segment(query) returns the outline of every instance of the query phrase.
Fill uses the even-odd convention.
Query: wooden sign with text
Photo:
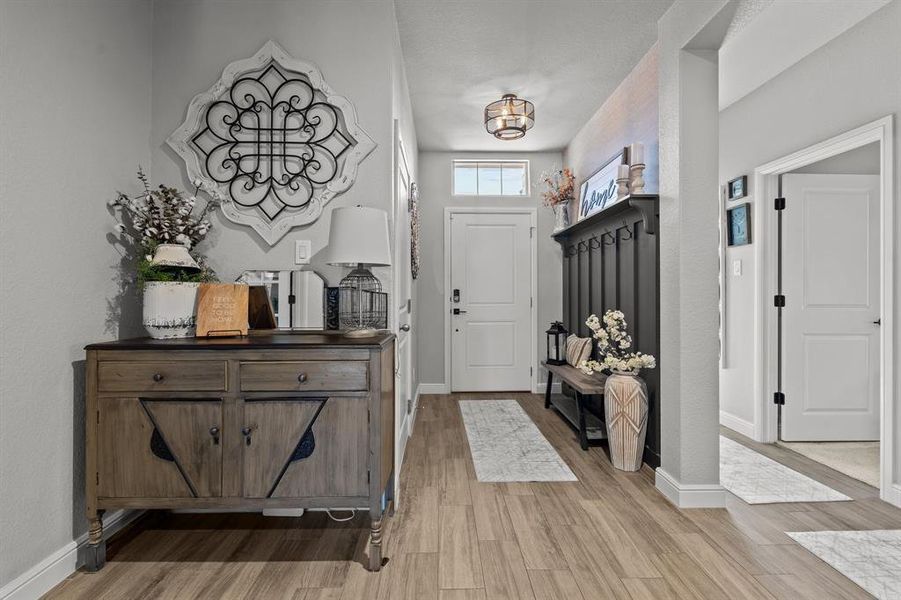
[[[196,330],[196,336],[201,337],[248,335],[248,308],[249,286],[245,284],[205,284],[200,285],[198,292]]]

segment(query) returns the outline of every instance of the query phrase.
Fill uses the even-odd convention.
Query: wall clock
[[[252,227],[270,246],[275,245],[291,228],[315,222],[331,199],[350,188],[356,178],[358,165],[377,145],[358,125],[356,111],[349,100],[334,93],[316,66],[289,56],[276,42],[269,41],[253,57],[228,64],[218,81],[208,90],[195,96],[189,105],[184,123],[172,133],[167,142],[184,161],[190,178],[216,187],[227,200],[222,207],[223,216],[234,222]]]

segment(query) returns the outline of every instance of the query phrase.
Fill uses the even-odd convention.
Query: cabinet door
[[[100,412],[98,452],[99,495],[103,497],[175,498],[220,496],[221,492],[221,443],[222,403],[221,399],[177,400],[126,398],[103,398],[99,400]]]
[[[303,398],[244,400],[244,425],[248,433],[244,440],[244,496],[269,498],[367,496],[368,450],[368,399],[359,397],[332,397],[327,398]]]

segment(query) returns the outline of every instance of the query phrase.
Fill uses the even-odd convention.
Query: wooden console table
[[[557,365],[541,362],[548,371],[547,385],[545,395],[545,408],[549,409],[553,405],[564,418],[578,430],[581,450],[588,450],[590,444],[598,442],[607,438],[605,422],[586,410],[585,396],[592,395],[603,395],[605,378],[587,375],[569,365]],[[553,396],[551,392],[554,375],[573,388],[575,399],[566,396]]]
[[[364,339],[317,333],[276,333],[238,338],[140,339],[87,345],[86,404],[86,500],[89,529],[88,570],[98,570],[105,564],[105,543],[102,537],[102,515],[107,509],[258,508],[268,507],[366,509],[371,516],[369,568],[377,571],[381,565],[381,526],[383,514],[393,499],[394,431],[394,336],[387,333]]]

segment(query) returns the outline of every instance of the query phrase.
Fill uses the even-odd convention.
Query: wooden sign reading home
[[[248,308],[249,286],[245,284],[201,284],[198,292],[196,330],[197,337],[247,335],[248,331]]]

